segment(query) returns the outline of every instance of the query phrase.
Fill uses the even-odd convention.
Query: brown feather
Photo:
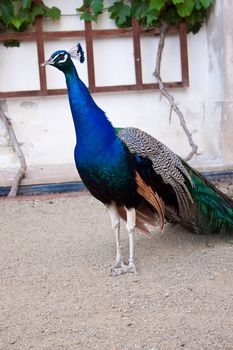
[[[138,206],[140,207],[137,207],[137,213],[141,220],[142,220],[149,225],[154,227],[157,223],[157,218],[154,213],[151,209],[145,206],[143,203]]]
[[[164,203],[157,193],[152,190],[150,186],[147,185],[136,171],[136,177],[135,179],[138,186],[137,188],[137,192],[151,204],[158,214],[160,222],[160,226],[161,230],[163,229],[165,220],[165,207]],[[146,224],[153,227],[156,225],[156,221],[154,213],[148,208],[144,205],[140,205],[136,210],[136,227],[148,236],[150,236],[150,231]],[[126,216],[126,212],[124,207],[117,206],[118,212],[121,218],[125,221],[127,220]]]
[[[136,210],[136,227],[145,234],[145,235],[150,236],[150,230],[145,225],[146,220],[144,220],[140,217],[140,213]],[[117,207],[118,211],[119,214],[121,218],[125,221],[127,220],[126,216],[126,212],[124,208],[122,207]]]
[[[163,229],[165,221],[165,207],[164,203],[157,193],[153,191],[151,187],[147,185],[137,172],[136,171],[136,175],[135,179],[138,186],[137,191],[140,195],[146,199],[154,208],[157,212],[160,220],[160,224],[161,230]]]

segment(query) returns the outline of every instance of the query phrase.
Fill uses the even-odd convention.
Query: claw
[[[114,277],[118,276],[122,274],[128,273],[132,273],[137,274],[137,270],[136,269],[135,264],[134,262],[130,262],[129,265],[124,264],[123,260],[119,261],[121,262],[116,262],[111,269],[111,273],[112,277]]]
[[[114,264],[112,265],[111,270],[111,275],[114,277],[119,275],[123,273],[124,273],[126,272],[122,272],[120,271],[125,271],[128,266],[124,263],[122,256],[121,258],[117,259],[116,260]]]
[[[126,271],[132,273],[137,274],[137,271],[134,261],[130,262],[129,261],[128,271]]]

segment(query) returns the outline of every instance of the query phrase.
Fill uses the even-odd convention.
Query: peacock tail
[[[183,163],[189,174],[193,182],[193,186],[189,186],[189,190],[191,195],[193,199],[193,204],[196,222],[196,226],[197,232],[208,234],[213,233],[228,234],[233,233],[233,201],[227,196],[219,190],[208,180],[201,174],[192,168],[186,163],[183,160]]]
[[[233,201],[227,196],[220,191],[200,173],[191,167],[183,160],[162,143],[143,131],[136,128],[116,128],[116,132],[135,156],[136,169],[148,185],[158,194],[165,204],[165,216],[168,221],[178,223],[194,233],[207,234],[223,233],[226,234],[233,233]]]

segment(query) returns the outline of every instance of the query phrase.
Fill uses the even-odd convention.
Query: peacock
[[[97,106],[88,89],[79,77],[72,59],[78,59],[82,64],[84,60],[84,51],[79,43],[75,48],[68,51],[62,50],[55,51],[43,65],[51,65],[64,73],[66,81],[70,106],[76,134],[76,145],[74,151],[74,156],[77,169],[83,182],[92,195],[105,205],[110,216],[116,243],[116,258],[111,270],[113,276],[128,272],[136,273],[135,258],[134,235],[136,227],[146,233],[150,232],[151,227],[160,225],[160,230],[164,230],[165,221],[177,223],[195,233],[208,234],[224,233],[233,234],[233,201],[226,195],[221,192],[203,176],[189,165],[165,145],[147,133],[134,127],[114,128],[104,112]],[[121,251],[120,236],[120,218],[126,221],[129,240],[129,253],[128,264],[124,263]]]

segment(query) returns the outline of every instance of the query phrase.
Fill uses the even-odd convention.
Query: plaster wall
[[[191,165],[205,170],[233,167],[233,162],[231,149],[233,144],[232,92],[233,86],[231,82],[233,53],[230,15],[233,2],[217,0],[207,25],[202,27],[199,34],[188,34],[188,44],[190,87],[186,89],[173,89],[172,93],[185,117],[188,126],[198,147],[198,154],[191,161]],[[75,136],[67,96],[38,98],[17,98],[0,101],[5,113],[10,117],[26,158],[28,170],[24,183],[35,183],[78,180],[73,160],[73,150],[75,143]],[[169,118],[170,108],[169,103],[160,95],[159,91],[105,93],[93,95],[98,104],[104,110],[114,126],[136,126],[148,132],[163,142],[179,155],[185,157],[190,151],[186,136],[180,126],[178,118],[173,112],[170,122]],[[134,82],[132,42],[128,39],[95,41],[96,78],[98,85],[132,83]],[[23,44],[21,49],[6,49],[0,46],[0,90],[38,89],[38,75],[34,43]],[[7,185],[11,182],[18,162],[9,144],[4,127],[0,121],[0,186]],[[162,76],[164,80],[175,81],[180,78],[179,49],[178,37],[168,37],[166,43],[162,68]],[[153,73],[157,39],[143,39],[142,43],[143,75],[146,82],[154,82]],[[61,21],[55,24],[45,23],[45,27],[49,30],[60,28],[67,29],[83,25],[71,12],[77,7],[76,3],[56,1],[53,5],[63,6],[63,16]],[[51,67],[47,67],[48,83],[49,88],[65,87],[64,75]],[[75,43],[69,40],[48,43],[46,47],[47,58],[54,51],[60,48],[70,49]],[[76,63],[80,77],[87,83],[87,75],[86,64],[82,65]],[[114,24],[105,17],[97,26],[111,28]],[[85,48],[85,43],[81,41]]]

